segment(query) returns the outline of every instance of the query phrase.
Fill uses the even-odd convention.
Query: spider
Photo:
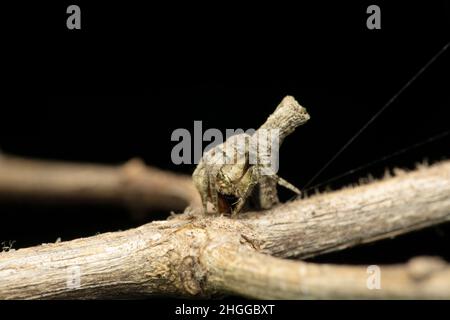
[[[193,174],[193,181],[201,196],[204,211],[207,212],[207,203],[212,202],[215,213],[231,213],[232,217],[240,212],[252,202],[254,206],[260,209],[266,209],[270,208],[279,202],[277,194],[276,186],[281,185],[300,195],[300,190],[282,178],[278,176],[270,165],[272,157],[277,155],[279,145],[287,135],[293,132],[296,127],[308,121],[310,117],[306,110],[291,96],[286,96],[275,111],[259,129],[252,135],[245,133],[234,135],[221,144],[216,146],[205,152]]]

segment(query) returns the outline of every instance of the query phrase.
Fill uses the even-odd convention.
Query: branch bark
[[[381,290],[369,290],[366,285],[367,275],[365,266],[318,265],[304,262],[284,260],[278,257],[307,257],[393,236],[427,226],[450,220],[450,161],[368,184],[281,205],[268,211],[243,214],[237,219],[221,216],[203,216],[195,210],[186,212],[166,221],[153,222],[124,232],[108,233],[88,238],[53,244],[49,244],[0,254],[0,298],[87,298],[128,297],[150,295],[171,295],[189,297],[207,297],[231,293],[260,298],[450,298],[450,267],[444,261],[428,258],[416,259],[405,265],[381,267]]]
[[[370,266],[379,268],[380,282],[379,288],[373,285],[369,266],[356,266],[309,263],[276,258],[239,247],[223,246],[210,251],[205,255],[207,268],[209,272],[208,284],[223,291],[246,296],[251,298],[268,299],[422,299],[450,299],[450,266],[441,259],[433,257],[417,257],[404,264],[388,266]]]
[[[280,257],[306,258],[320,254],[343,249],[360,244],[393,237],[404,233],[445,222],[450,220],[450,162],[448,161],[429,167],[420,166],[415,171],[407,173],[401,170],[396,170],[396,176],[387,178],[356,187],[351,187],[335,192],[320,194],[308,199],[288,203],[267,211],[262,214],[254,213],[249,214],[248,220],[261,236],[261,248],[262,252]]]

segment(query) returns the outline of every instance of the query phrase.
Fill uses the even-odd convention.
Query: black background
[[[280,175],[302,188],[327,161],[424,65],[450,40],[450,5],[449,1],[328,3],[322,1],[306,4],[256,3],[245,6],[224,1],[215,3],[148,5],[126,2],[100,2],[74,1],[51,4],[23,5],[14,10],[14,17],[4,30],[2,102],[0,106],[0,146],[3,152],[30,157],[116,164],[140,156],[148,165],[191,174],[195,165],[176,166],[171,162],[170,153],[175,143],[170,140],[174,128],[186,128],[192,131],[194,120],[203,120],[203,128],[254,128],[260,125],[286,94],[293,95],[310,112],[311,120],[288,138],[281,148]],[[448,50],[416,80],[313,184],[317,184],[344,172],[450,129],[448,111],[450,106],[449,83],[449,54]],[[162,218],[168,213],[150,214],[146,221],[133,221],[125,209],[102,206],[55,207],[6,202],[1,204],[0,240],[15,240],[15,248],[55,241],[58,236],[65,240],[136,226],[157,217]],[[342,263],[387,263],[404,261],[415,255],[439,255],[449,260],[450,225],[446,224],[385,241],[320,257],[313,260]],[[371,174],[379,178],[387,168],[401,167],[410,169],[425,159],[432,163],[450,157],[450,138],[448,136],[334,182],[329,188],[336,189]],[[66,7],[73,2],[81,6],[82,30],[66,30]],[[382,30],[368,30],[366,9],[371,3],[381,6]],[[282,191],[284,201],[293,195]]]

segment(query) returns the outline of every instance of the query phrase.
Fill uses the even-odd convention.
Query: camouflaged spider
[[[207,213],[207,203],[212,202],[215,213],[229,213],[233,216],[242,211],[251,199],[255,208],[267,209],[279,202],[276,188],[277,184],[287,188],[300,195],[300,190],[277,175],[268,164],[268,160],[277,155],[279,146],[286,136],[293,132],[296,127],[308,121],[310,117],[305,108],[299,105],[297,101],[291,96],[286,96],[278,106],[275,111],[259,129],[252,136],[244,133],[233,136],[223,143],[205,152],[193,174],[193,181],[201,196],[204,210]],[[272,143],[276,140],[276,144]]]

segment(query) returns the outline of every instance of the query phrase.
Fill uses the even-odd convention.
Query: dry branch
[[[114,166],[91,164],[76,164],[52,161],[31,160],[5,155],[0,158],[0,201],[22,201],[52,204],[62,203],[67,204],[95,203],[122,205],[138,211],[155,210],[173,210],[180,211],[188,206],[195,207],[200,205],[200,199],[189,177],[168,172],[147,166],[138,159],[131,160],[124,165]]]
[[[305,258],[324,253],[339,250],[359,244],[393,237],[400,234],[445,222],[450,220],[450,162],[446,161],[431,167],[420,167],[415,171],[407,173],[396,169],[397,176],[363,185],[355,188],[351,187],[335,192],[321,194],[305,200],[291,202],[271,210],[266,211],[263,215],[255,213],[249,214],[249,221],[261,236],[261,248],[262,252],[281,257]]]
[[[437,258],[431,257],[416,257],[405,264],[387,266],[379,266],[381,279],[380,289],[376,289],[367,285],[369,279],[368,266],[357,266],[322,264],[309,263],[276,258],[239,247],[225,246],[214,248],[204,254],[209,275],[207,284],[228,293],[243,295],[251,298],[270,299],[413,299],[450,299],[450,265]]]
[[[319,265],[273,257],[303,257],[315,255],[393,236],[427,226],[450,220],[450,161],[366,185],[321,195],[281,205],[268,211],[247,213],[234,220],[224,216],[204,216],[194,212],[187,212],[169,220],[150,223],[124,232],[108,233],[92,237],[54,244],[49,244],[0,254],[0,298],[85,298],[128,297],[150,295],[173,295],[189,297],[205,297],[230,293],[261,298],[450,298],[450,267],[442,261],[428,258],[416,259],[405,265],[381,267],[381,290],[369,290],[366,286],[366,266]],[[73,286],[73,270],[79,270],[80,278],[79,286]]]

